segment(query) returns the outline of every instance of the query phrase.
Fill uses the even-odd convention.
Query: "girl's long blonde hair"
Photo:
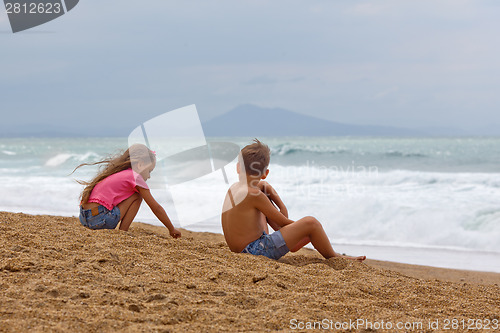
[[[155,153],[150,150],[143,144],[134,144],[127,149],[127,150],[120,154],[98,162],[92,163],[85,163],[81,164],[74,169],[73,173],[79,168],[83,166],[96,165],[100,165],[98,174],[89,182],[77,180],[78,183],[86,186],[80,196],[80,204],[83,204],[87,202],[94,187],[100,182],[109,176],[118,172],[131,168],[138,172],[136,169],[138,161],[148,165],[156,162],[156,158]]]

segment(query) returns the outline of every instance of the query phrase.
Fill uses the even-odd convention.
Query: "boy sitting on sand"
[[[239,253],[248,253],[256,255],[262,255],[272,259],[278,259],[290,251],[295,252],[310,242],[314,247],[324,258],[341,257],[361,261],[367,258],[363,256],[355,257],[342,256],[334,251],[322,226],[318,220],[310,216],[295,221],[288,219],[287,208],[271,185],[263,181],[269,174],[270,151],[268,146],[255,139],[253,144],[245,146],[241,151],[238,159],[237,170],[239,177],[239,182],[232,185],[226,195],[221,218],[224,236],[231,251]],[[268,224],[276,231],[269,234]]]

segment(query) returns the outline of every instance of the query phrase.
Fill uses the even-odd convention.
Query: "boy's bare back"
[[[222,219],[221,217],[224,235],[229,248],[234,252],[241,252],[248,244],[261,236],[266,227],[262,222],[263,216],[256,206],[256,199],[260,194],[264,195],[260,190],[250,187],[243,183],[236,183],[231,186],[226,195],[223,208]]]

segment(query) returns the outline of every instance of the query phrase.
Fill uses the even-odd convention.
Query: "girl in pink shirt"
[[[156,155],[143,144],[134,144],[121,155],[113,158],[90,164],[81,164],[76,169],[84,165],[94,165],[101,164],[105,166],[90,182],[78,181],[86,186],[81,194],[80,211],[79,219],[83,226],[93,229],[115,229],[121,220],[119,229],[127,232],[144,199],[155,215],[169,230],[171,236],[177,238],[181,236],[181,232],[174,228],[164,209],[153,197],[145,181],[150,178],[150,174],[156,166]]]

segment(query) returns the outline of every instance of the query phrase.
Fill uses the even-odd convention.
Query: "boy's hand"
[[[260,180],[262,181],[259,181],[258,186],[259,189],[267,195],[265,196],[269,196],[269,189],[273,189],[272,188],[268,182],[264,181]]]
[[[174,230],[173,228],[170,232],[169,230],[170,235],[174,238],[180,238],[181,236],[181,232],[178,230],[174,228]]]
[[[273,205],[275,205],[282,214],[287,218],[288,218],[288,213],[287,209],[285,205],[276,191],[268,182],[264,181],[260,181],[259,183],[259,187],[262,192],[266,195]],[[272,226],[274,230],[278,230],[276,229]]]

